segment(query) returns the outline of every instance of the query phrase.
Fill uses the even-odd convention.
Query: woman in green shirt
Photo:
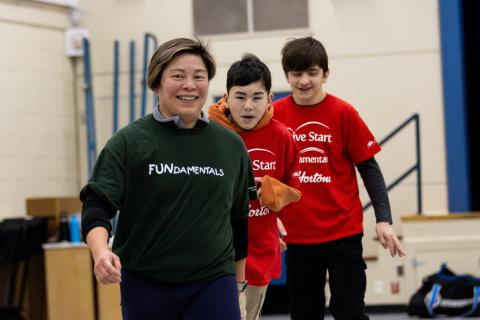
[[[251,196],[255,196],[255,187],[249,158],[243,142],[237,135],[207,119],[201,110],[207,99],[209,83],[215,73],[215,63],[205,46],[197,40],[179,38],[163,43],[152,56],[148,69],[148,84],[158,97],[158,105],[153,112],[118,131],[108,142],[100,154],[89,182],[82,190],[80,196],[83,202],[82,233],[93,255],[95,275],[101,283],[108,284],[120,282],[123,318],[131,319],[240,319],[236,286],[244,283],[244,272],[247,250],[249,187]],[[118,210],[120,212],[112,250],[107,245],[111,229],[110,220]]]

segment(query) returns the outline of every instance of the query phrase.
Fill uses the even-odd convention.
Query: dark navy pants
[[[315,320],[324,319],[325,307],[325,296],[324,289],[328,270],[329,283],[331,295],[329,307],[334,319],[345,320],[368,320],[365,310],[364,298],[366,287],[366,265],[363,259],[362,235],[360,234],[325,243],[317,244],[289,244],[286,256],[286,273],[290,312],[292,320]]]
[[[240,320],[240,314],[237,289],[235,276],[231,275],[226,276],[206,282],[183,284],[173,284],[160,282],[136,272],[126,270],[122,270],[122,280],[120,284],[121,295],[122,315],[124,320],[204,320]]]

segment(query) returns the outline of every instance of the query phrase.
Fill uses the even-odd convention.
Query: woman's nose
[[[192,90],[193,89],[195,88],[195,83],[193,79],[188,77],[186,78],[185,79],[185,80],[183,84],[183,88]]]

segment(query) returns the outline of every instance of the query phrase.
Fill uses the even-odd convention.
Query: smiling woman
[[[189,39],[180,38],[173,41],[179,43],[168,43],[164,44],[166,50],[157,50],[151,60],[148,72],[148,86],[157,94],[159,101],[159,111],[167,118],[178,116],[187,128],[192,128],[199,117],[203,106],[206,100],[208,92],[209,81],[215,74],[215,66],[212,56],[205,50],[203,51],[198,48],[187,48]]]
[[[121,129],[110,139],[98,158],[92,176],[79,195],[84,204],[82,214],[82,234],[93,254],[95,275],[101,283],[107,284],[120,282],[122,312],[124,319],[152,319],[160,315],[165,319],[240,319],[236,281],[244,283],[247,248],[249,201],[249,189],[256,190],[248,152],[239,136],[208,119],[201,110],[207,98],[209,83],[215,73],[215,63],[205,46],[197,40],[178,38],[162,44],[153,55],[148,68],[148,84],[158,97],[158,105],[153,112]],[[120,210],[112,251],[106,244],[111,230],[110,219]],[[216,301],[217,306],[211,309],[211,301]]]
[[[159,105],[160,111],[165,117],[179,116],[187,128],[192,128],[199,117],[202,108],[207,98],[208,86],[208,72],[202,60],[199,56],[191,54],[181,54],[173,59],[164,71],[161,80],[161,84],[154,90],[159,99]]]

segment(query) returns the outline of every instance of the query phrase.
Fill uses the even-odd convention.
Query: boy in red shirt
[[[251,201],[248,223],[248,255],[246,263],[245,275],[248,285],[245,292],[246,298],[246,319],[251,320],[259,318],[268,285],[272,279],[280,277],[281,273],[281,255],[279,241],[279,231],[276,212],[289,202],[298,200],[300,196],[299,192],[288,186],[298,186],[298,179],[293,177],[294,172],[298,170],[298,154],[294,140],[285,126],[272,118],[273,114],[271,87],[271,76],[268,67],[256,57],[252,55],[246,55],[241,60],[234,63],[230,68],[227,75],[227,92],[224,98],[209,108],[209,118],[238,133],[242,138],[249,152],[255,177],[257,181],[263,178],[260,199]],[[276,193],[276,203],[269,205],[264,203],[268,187],[272,185]],[[277,179],[274,183],[270,184],[270,179],[265,176]],[[277,200],[283,201],[280,205]]]
[[[327,53],[319,41],[311,37],[289,40],[282,49],[282,66],[293,94],[274,103],[275,118],[286,125],[297,143],[300,155],[300,170],[298,174],[303,199],[282,210],[282,220],[286,226],[288,251],[286,256],[287,284],[291,319],[323,319],[325,306],[324,290],[327,270],[331,294],[330,311],[335,319],[369,319],[364,310],[364,296],[366,287],[365,264],[362,254],[363,212],[359,196],[355,166],[359,171],[375,210],[377,236],[383,247],[390,250],[392,256],[405,254],[390,225],[392,221],[388,196],[383,176],[373,156],[381,149],[370,131],[355,109],[348,103],[324,91],[323,86],[329,74]]]

